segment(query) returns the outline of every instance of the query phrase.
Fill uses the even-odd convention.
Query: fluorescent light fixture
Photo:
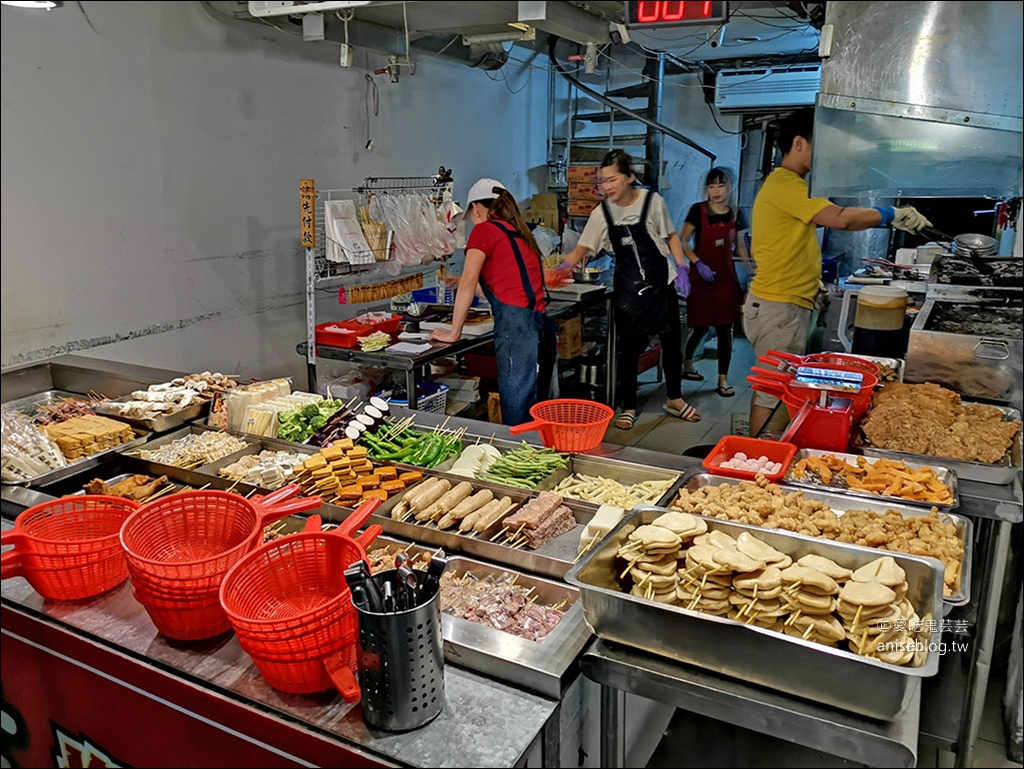
[[[0,4],[8,6],[23,8],[50,10],[63,6],[62,0],[0,0]]]
[[[248,7],[249,13],[253,16],[259,17],[289,15],[342,10],[370,4],[370,0],[330,0],[307,2],[265,0],[261,1],[249,0]]]

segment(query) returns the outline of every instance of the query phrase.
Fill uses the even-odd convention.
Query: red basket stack
[[[846,395],[851,399],[853,423],[857,423],[869,410],[874,391],[879,383],[877,365],[871,362],[839,354],[823,354],[807,356],[799,356],[772,350],[758,361],[772,365],[783,365],[787,370],[752,367],[752,375],[747,378],[754,389],[782,399],[793,419],[806,401],[816,401],[822,395],[820,390],[792,386],[797,366],[808,366],[846,372],[860,373],[864,377],[859,392]]]
[[[76,495],[33,506],[18,515],[13,528],[2,533],[2,546],[13,545],[13,549],[2,554],[0,578],[24,576],[36,591],[45,598],[56,600],[77,600],[91,597],[116,587],[128,577],[125,555],[120,543],[118,533],[126,518],[138,509],[139,504],[123,498],[97,495]]]
[[[286,516],[319,507],[318,498],[292,498],[300,489],[293,483],[264,498],[247,499],[237,494],[218,491],[187,491],[167,496],[141,507],[125,521],[120,534],[136,598],[146,609],[161,634],[179,640],[198,640],[222,634],[231,628],[219,600],[220,585],[230,568],[261,542],[264,526]]]
[[[357,538],[351,537],[380,505],[380,499],[367,500],[334,531],[319,532],[319,516],[311,516],[305,532],[268,543],[244,557],[227,575],[220,589],[220,600],[243,649],[251,656],[264,679],[278,691],[301,694],[337,689],[348,702],[361,698],[355,675],[357,671],[356,642],[359,622],[343,572],[352,564],[367,557],[365,548],[382,532],[380,526],[371,526]]]
[[[538,403],[529,409],[534,421],[511,427],[509,432],[516,434],[531,431],[538,431],[543,445],[564,452],[582,452],[596,448],[602,441],[615,410],[603,404],[581,399],[557,399]]]

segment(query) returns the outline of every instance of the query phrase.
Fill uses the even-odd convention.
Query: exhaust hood
[[[829,2],[822,34],[822,81],[817,103],[810,184],[813,196],[863,198],[1017,196],[1022,192],[1022,8],[1021,2]]]

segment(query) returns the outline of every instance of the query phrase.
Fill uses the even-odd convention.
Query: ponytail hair
[[[518,234],[539,257],[541,252],[533,234],[523,218],[517,203],[510,193],[504,188],[494,187],[493,191],[499,197],[489,200],[475,201],[488,208],[488,218],[504,221],[512,225]]]

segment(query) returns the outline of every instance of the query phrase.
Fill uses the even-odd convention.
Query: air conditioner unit
[[[283,1],[259,1],[251,0],[248,4],[249,13],[256,17],[266,17],[335,11],[353,8],[370,4],[370,0],[326,0],[319,2],[303,2],[299,0]]]
[[[717,74],[715,88],[715,106],[721,113],[750,112],[759,112],[785,108],[814,106],[821,82],[821,66],[817,64],[721,70]]]

